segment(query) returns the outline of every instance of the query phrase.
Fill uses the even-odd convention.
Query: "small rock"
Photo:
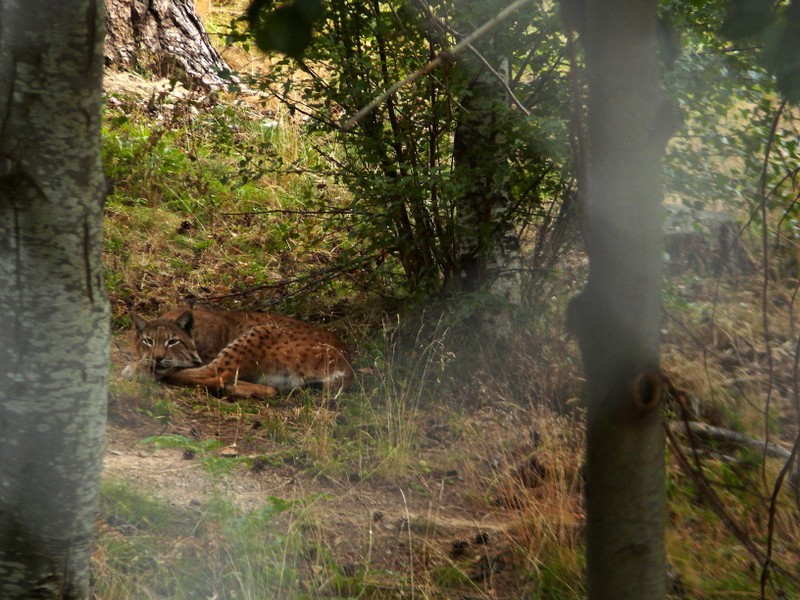
[[[224,448],[219,452],[220,456],[227,458],[233,458],[239,456],[239,451],[235,446],[231,445]]]
[[[484,545],[488,543],[489,539],[488,533],[484,532],[477,533],[474,539],[474,543],[477,545]]]
[[[467,540],[454,540],[451,545],[450,556],[453,559],[458,559],[464,557],[466,554],[469,543]]]

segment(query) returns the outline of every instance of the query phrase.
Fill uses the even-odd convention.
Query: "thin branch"
[[[800,193],[798,193],[784,210],[784,211],[775,228],[776,232],[776,236],[775,249],[777,249],[779,241],[778,240],[781,228],[785,220],[790,217],[794,209],[800,202]],[[795,179],[800,172],[800,167],[799,167],[787,173],[774,187],[770,194],[774,193],[786,181],[791,180],[794,186],[796,187]]]
[[[278,289],[298,284],[302,284],[299,290],[293,293],[285,294],[282,299],[288,298],[333,280],[343,273],[362,268],[374,260],[374,256],[365,256],[362,260],[343,265],[335,265],[314,271],[310,273],[271,283],[258,285],[241,290],[224,294],[205,296],[201,297],[195,296],[184,299],[191,300],[213,301],[250,295],[257,292],[273,289]],[[276,304],[280,301],[274,301],[269,304]]]
[[[489,72],[493,76],[498,80],[511,101],[525,116],[529,116],[530,112],[517,97],[512,90],[507,80],[508,78],[504,76],[495,69],[491,65],[483,55],[471,45],[466,46]]]
[[[516,96],[508,83],[508,77],[505,77],[495,69],[483,55],[472,45],[468,44],[466,47],[501,85],[513,104],[519,108],[525,116],[529,116],[530,112]],[[430,7],[425,0],[417,0],[417,4],[425,11],[429,19],[435,23],[438,27],[457,38],[462,35],[445,22],[434,15]]]
[[[769,245],[767,194],[767,185],[769,161],[772,146],[774,142],[778,125],[787,103],[785,98],[776,112],[772,122],[764,153],[761,175],[759,185],[759,204],[762,220],[762,230],[763,274],[761,295],[762,315],[762,321],[769,377],[768,381],[764,412],[764,418],[765,440],[769,441],[769,413],[773,393],[774,371],[774,361],[772,352],[769,313]],[[763,455],[762,472],[766,482],[766,450]],[[764,595],[764,589],[762,583],[762,598]],[[768,568],[766,563],[764,569]]]
[[[665,426],[665,433],[670,447],[680,466],[694,481],[699,491],[728,529],[740,542],[749,553],[761,564],[764,559],[764,555],[748,534],[728,511],[717,494],[709,484],[702,471],[702,462],[694,438],[690,434],[690,443],[696,467],[692,466],[688,456],[684,453],[670,428]]]
[[[730,533],[736,537],[755,560],[760,564],[764,565],[767,559],[766,555],[751,538],[747,532],[728,511],[724,504],[703,473],[703,467],[696,441],[690,430],[688,430],[691,449],[696,467],[693,467],[688,456],[684,453],[674,434],[669,427],[665,425],[664,429],[670,447],[680,466],[694,480],[698,490],[724,524]],[[771,568],[794,583],[800,583],[800,578],[792,571],[784,568],[771,561]],[[667,384],[672,396],[679,400],[682,420],[688,423],[688,415],[684,403],[680,400],[681,392],[675,389],[668,379]]]
[[[517,0],[486,22],[454,46],[452,49],[440,52],[437,56],[401,81],[396,83],[352,116],[341,121],[341,129],[349,131],[367,115],[399,90],[436,69],[440,66],[452,62],[455,56],[510,16],[517,10],[533,0]]]
[[[766,585],[771,567],[774,541],[774,531],[776,522],[778,497],[785,477],[795,461],[800,447],[800,431],[797,432],[791,452],[783,465],[775,482],[770,500],[768,515],[768,526],[766,556],[762,568],[760,581],[762,599],[766,596]],[[800,355],[800,339],[795,349],[793,369],[793,394],[796,404],[798,397],[798,359]],[[790,483],[793,483],[796,491],[798,482],[790,479]]]

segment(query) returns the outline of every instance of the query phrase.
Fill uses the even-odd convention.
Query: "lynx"
[[[321,384],[323,389],[337,392],[349,386],[353,379],[353,374],[344,345],[334,334],[311,324],[293,318],[265,313],[204,310],[175,309],[150,322],[134,314],[137,361],[125,368],[122,374],[130,378],[137,373],[147,373],[166,383],[182,386],[199,386],[228,395],[266,398],[274,395],[279,390],[288,390],[306,385]]]

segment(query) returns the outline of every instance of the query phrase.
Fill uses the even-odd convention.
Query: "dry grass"
[[[117,381],[110,409],[116,425],[134,438],[158,433],[183,435],[195,442],[215,440],[242,453],[223,470],[214,452],[191,464],[198,482],[217,468],[234,487],[224,488],[213,476],[209,492],[178,507],[153,499],[154,490],[170,489],[170,470],[133,490],[107,485],[95,567],[99,598],[310,598],[335,596],[369,598],[582,598],[582,377],[576,344],[563,333],[563,308],[584,270],[583,262],[572,256],[549,285],[548,302],[525,315],[508,316],[498,337],[475,331],[474,322],[456,310],[409,315],[382,327],[380,301],[347,282],[335,281],[295,297],[290,286],[269,287],[330,264],[341,242],[315,220],[286,212],[322,195],[333,205],[346,199],[334,185],[304,173],[273,173],[244,185],[238,174],[241,157],[265,150],[301,166],[317,160],[304,139],[302,127],[274,109],[205,104],[202,98],[164,99],[156,115],[149,114],[143,99],[121,92],[107,113],[106,141],[117,187],[107,206],[106,266],[116,325],[122,327],[130,308],[152,315],[191,297],[229,307],[266,308],[313,317],[347,315],[334,325],[358,348],[359,386],[333,403],[317,394],[300,393],[277,399],[269,406],[232,402],[182,390],[139,387]],[[791,285],[772,281],[770,306],[772,379],[759,309],[760,282],[751,276],[717,282],[707,276],[684,272],[669,279],[663,341],[664,364],[674,384],[690,396],[696,416],[714,424],[788,444],[798,428],[792,391],[795,334]],[[669,457],[669,559],[678,577],[674,597],[697,598],[755,597],[760,568],[702,496],[695,483]],[[768,495],[780,464],[771,460],[762,475],[760,457],[727,448],[737,463],[708,458],[703,469],[726,508],[756,544],[765,548]],[[800,561],[797,501],[788,488],[782,493],[775,528],[775,560],[789,570]],[[221,23],[243,3],[200,2],[202,13]],[[242,506],[242,486],[264,486],[257,509]],[[780,575],[771,597],[800,588]],[[764,398],[771,385],[772,408],[765,427]],[[270,494],[288,503],[276,509]],[[264,119],[277,121],[277,127],[262,128]]]

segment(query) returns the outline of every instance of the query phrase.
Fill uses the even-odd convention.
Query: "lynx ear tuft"
[[[133,320],[135,327],[137,333],[139,333],[147,326],[148,322],[144,319],[135,313],[131,311],[131,316]]]
[[[191,335],[192,327],[193,329],[194,319],[193,314],[191,310],[187,310],[175,319],[175,323],[183,330],[189,335]]]

